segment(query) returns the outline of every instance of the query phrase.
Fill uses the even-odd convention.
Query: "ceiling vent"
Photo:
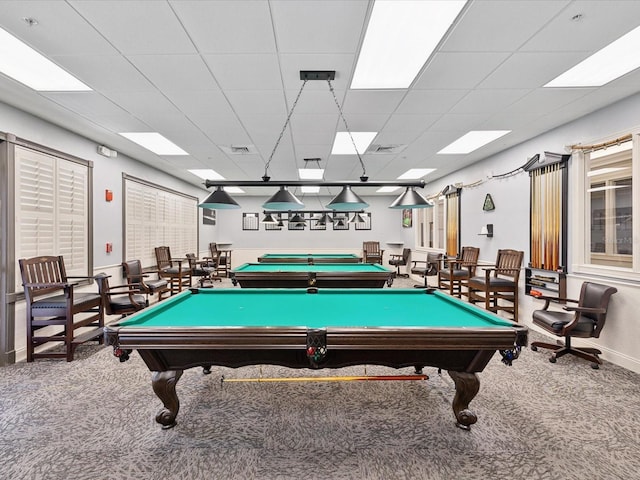
[[[370,146],[366,153],[375,154],[393,154],[401,152],[407,145],[394,144],[386,145],[381,145],[375,144]]]
[[[251,145],[233,145],[229,146],[221,146],[220,148],[226,153],[234,155],[240,155],[255,154],[256,150],[255,146]]]

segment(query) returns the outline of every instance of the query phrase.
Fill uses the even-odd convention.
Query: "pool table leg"
[[[162,429],[168,429],[176,426],[176,419],[179,409],[179,400],[176,391],[176,385],[183,373],[183,369],[170,371],[155,371],[152,375],[152,386],[155,393],[162,402],[164,406],[156,415],[156,421],[163,425]]]
[[[457,420],[457,426],[466,430],[470,430],[470,426],[477,422],[477,416],[468,409],[469,404],[479,391],[479,379],[476,373],[449,371],[449,374],[455,383],[456,391],[452,404],[453,410]]]

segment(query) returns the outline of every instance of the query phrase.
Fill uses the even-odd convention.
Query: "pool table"
[[[268,263],[247,263],[232,270],[231,279],[234,286],[238,284],[244,288],[304,288],[308,287],[331,288],[382,288],[386,284],[391,287],[394,276],[394,271],[379,264],[359,263],[322,263],[316,264],[294,263]]]
[[[310,264],[327,263],[362,263],[362,257],[352,254],[346,254],[334,253],[330,254],[316,253],[298,254],[300,253],[269,253],[258,257],[258,262],[265,263],[306,263]]]
[[[500,351],[504,363],[511,364],[527,341],[527,328],[438,291],[407,289],[194,289],[183,292],[105,328],[105,342],[113,346],[115,355],[124,362],[135,349],[151,371],[153,389],[164,405],[155,418],[165,428],[173,428],[179,407],[176,385],[185,369],[201,366],[208,372],[212,365],[231,367],[270,364],[296,368],[322,369],[361,365],[382,365],[395,368],[414,367],[418,373],[427,365],[447,370],[454,381],[456,390],[452,405],[458,426],[467,429],[478,420],[468,405],[479,390],[478,372],[482,371],[496,352]]]

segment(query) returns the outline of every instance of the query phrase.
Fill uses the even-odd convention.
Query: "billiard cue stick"
[[[221,383],[231,382],[235,383],[242,382],[260,383],[265,382],[332,382],[363,381],[386,381],[427,380],[429,377],[425,374],[416,374],[414,375],[391,375],[387,376],[383,375],[377,376],[336,376],[314,377],[265,377],[243,378],[229,378],[221,377]]]

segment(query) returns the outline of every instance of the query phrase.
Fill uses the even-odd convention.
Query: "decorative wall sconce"
[[[488,237],[489,238],[493,237],[493,224],[487,224],[484,226],[482,226],[481,230],[479,234],[479,235],[483,235]]]

